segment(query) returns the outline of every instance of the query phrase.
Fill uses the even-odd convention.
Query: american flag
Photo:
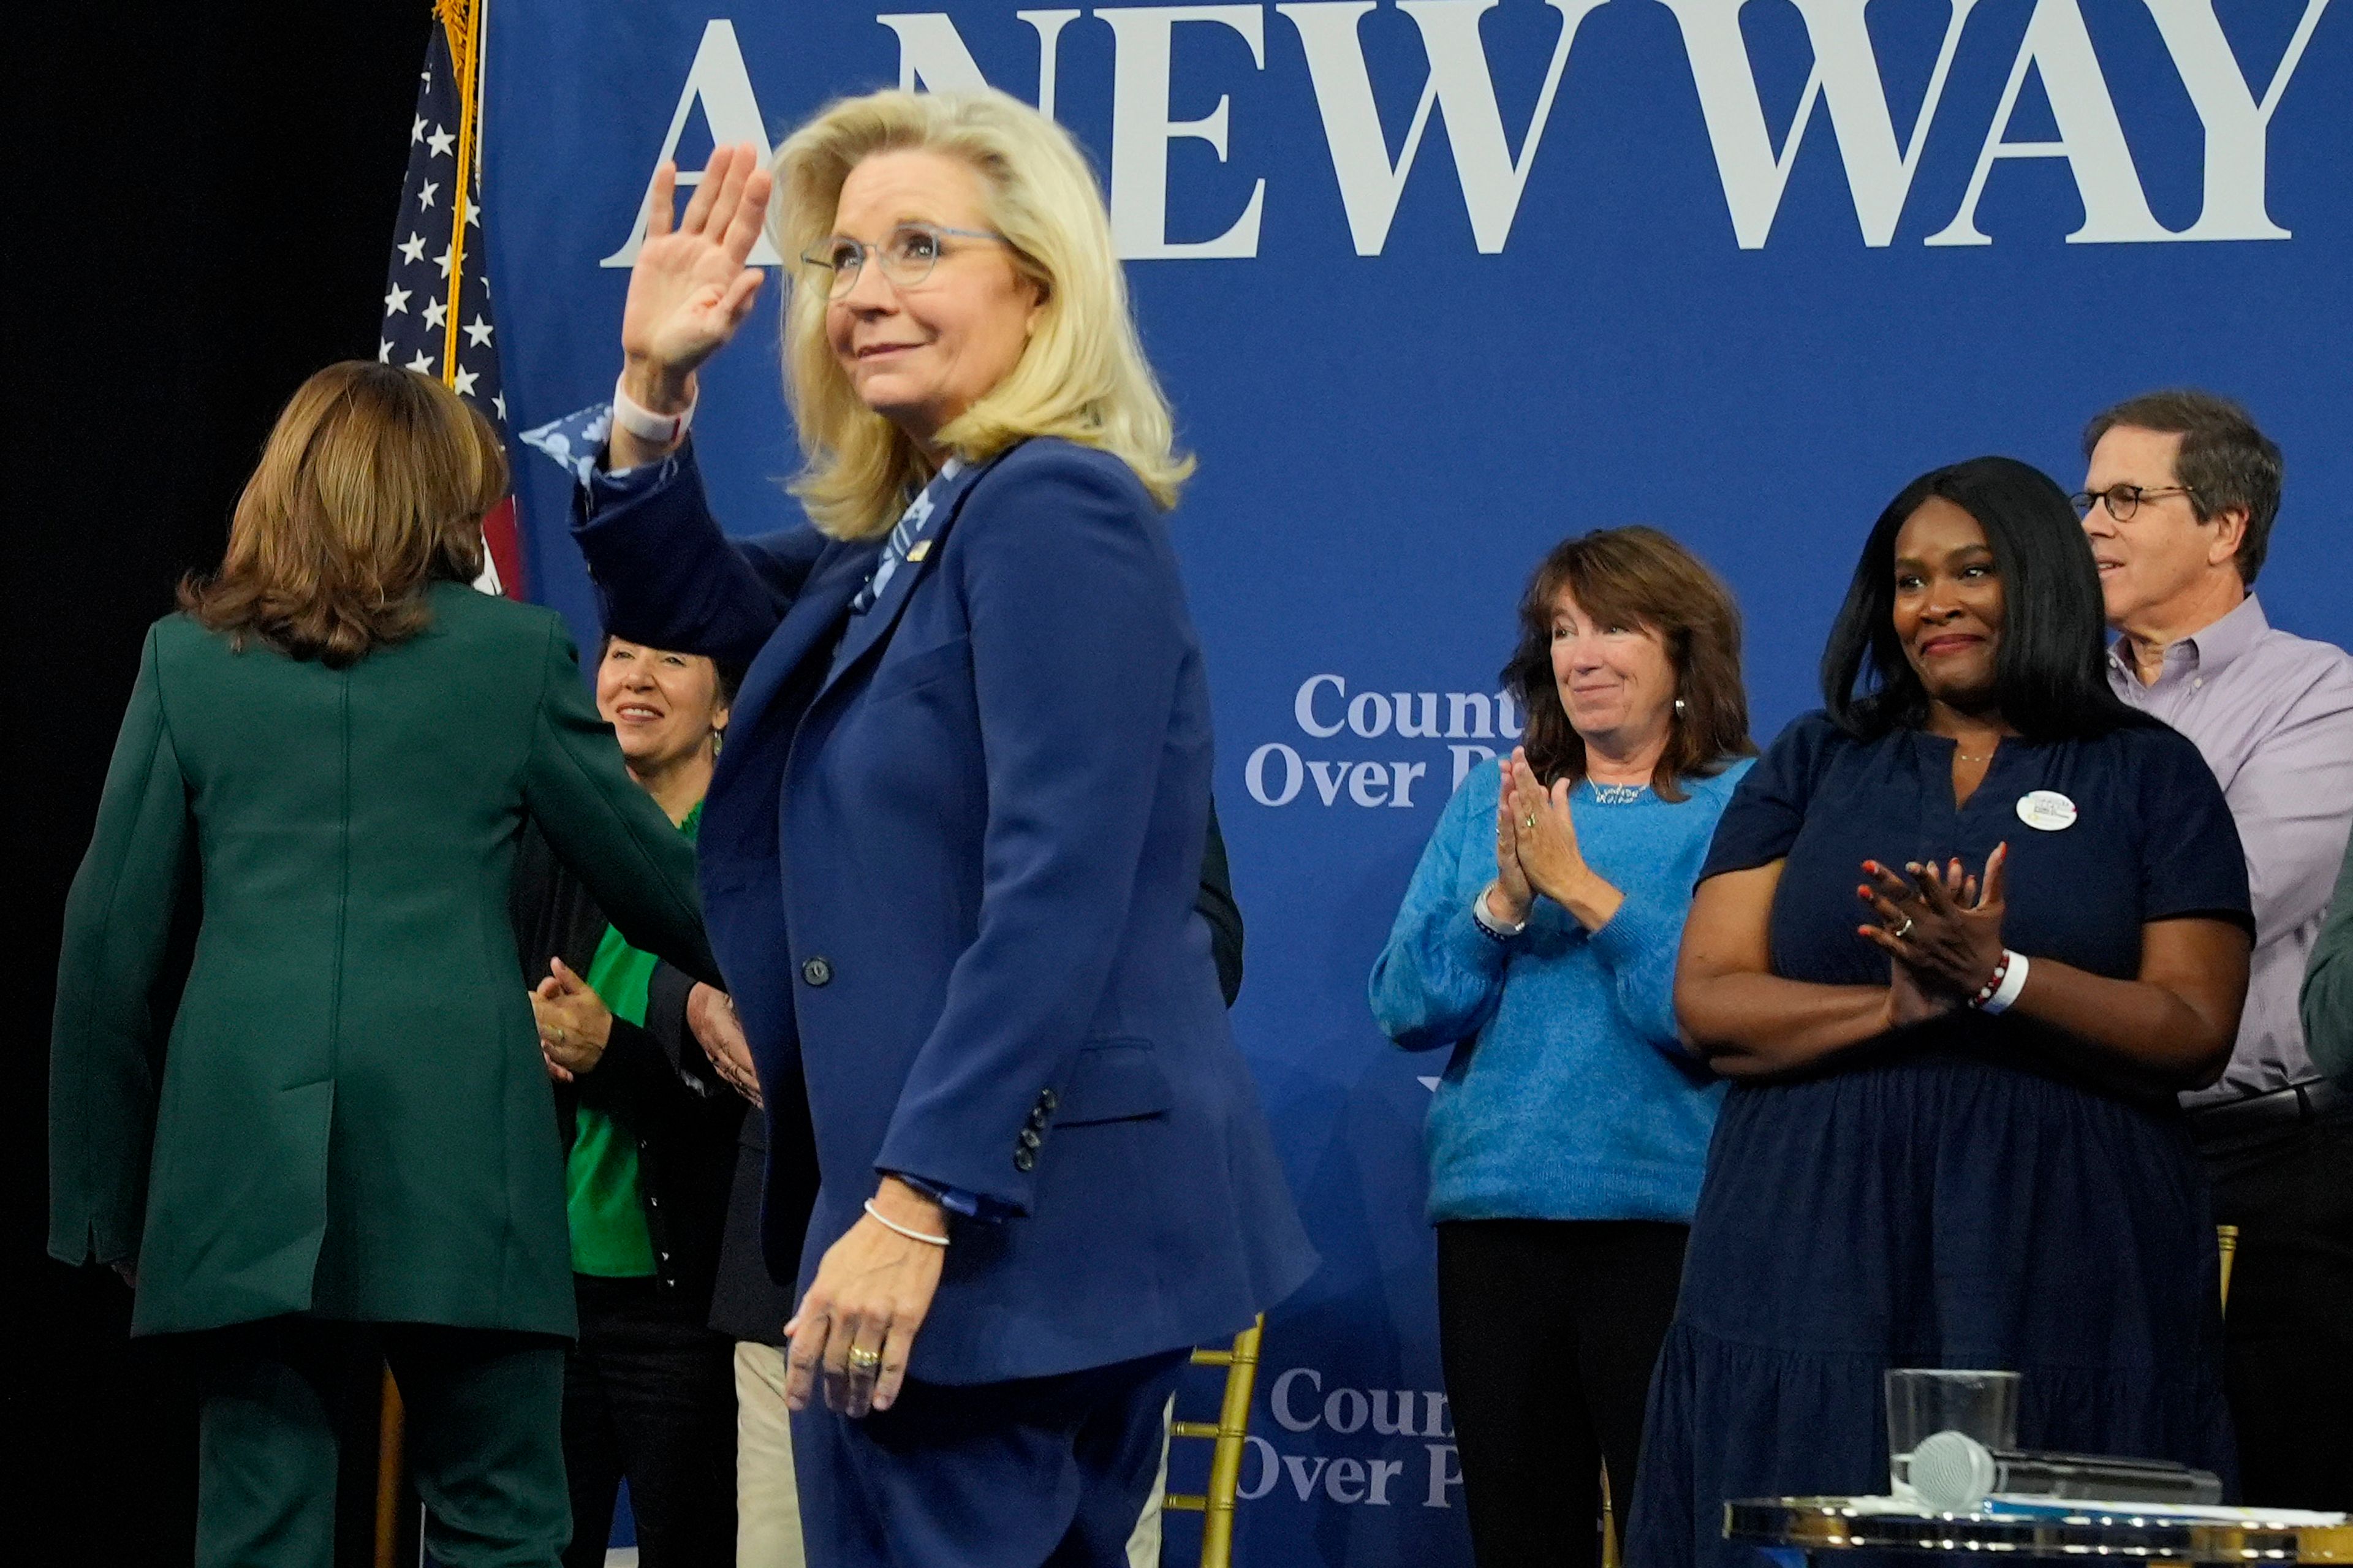
[[[481,0],[438,0],[410,132],[410,155],[389,258],[378,359],[438,377],[483,413],[512,447],[501,379],[480,213],[479,72]],[[487,564],[478,585],[490,592],[522,597],[525,577],[514,503],[511,498],[486,519]]]

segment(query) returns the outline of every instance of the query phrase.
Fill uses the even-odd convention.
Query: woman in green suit
[[[352,362],[319,373],[290,400],[237,507],[224,564],[150,631],[88,851],[67,905],[52,1055],[50,1253],[117,1266],[135,1285],[134,1334],[183,1336],[201,1387],[200,1565],[327,1564],[333,1535],[335,1369],[380,1342],[409,1409],[409,1459],[428,1509],[428,1549],[448,1568],[554,1568],[570,1531],[559,1442],[564,1340],[575,1331],[561,1149],[506,906],[517,838],[530,817],[632,943],[715,982],[697,910],[692,847],[632,780],[581,683],[575,649],[554,613],[476,594],[482,515],[505,493],[504,456],[484,420],[434,380],[390,366]],[[182,895],[202,901],[194,960],[174,1015],[159,1019],[150,1005]]]

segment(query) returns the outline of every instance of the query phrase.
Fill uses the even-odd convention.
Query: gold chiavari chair
[[[1212,1444],[1210,1469],[1205,1494],[1166,1494],[1163,1510],[1198,1512],[1204,1515],[1200,1568],[1230,1568],[1235,1507],[1264,1324],[1261,1313],[1252,1326],[1237,1335],[1229,1350],[1194,1350],[1192,1364],[1228,1368],[1219,1417],[1214,1423],[1174,1420],[1170,1426],[1171,1438],[1208,1439]]]

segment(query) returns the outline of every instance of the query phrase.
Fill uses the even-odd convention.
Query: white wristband
[[[2024,954],[2006,950],[2007,966],[2001,984],[1982,1005],[1981,1010],[1989,1014],[2000,1014],[2015,1004],[2026,983],[2030,962]]]
[[[921,1232],[897,1223],[881,1214],[871,1199],[864,1203],[864,1212],[888,1229],[908,1239],[944,1248],[950,1245],[950,1238],[945,1236],[935,1236]]]
[[[613,418],[615,426],[651,444],[667,447],[681,441],[691,426],[699,397],[691,398],[685,409],[674,415],[662,415],[649,409],[628,395],[624,383],[617,381],[613,395]]]

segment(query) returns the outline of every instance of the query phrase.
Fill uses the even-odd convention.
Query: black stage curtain
[[[126,1343],[130,1293],[106,1270],[71,1269],[45,1258],[47,1047],[61,902],[82,850],[145,624],[169,608],[179,575],[218,560],[231,506],[279,405],[306,374],[332,359],[373,355],[418,70],[432,22],[427,0],[239,0],[231,5],[85,4],[35,5],[9,26],[7,182],[13,211],[0,243],[8,483],[0,488],[9,681],[18,717],[8,728],[14,855],[26,1005],[8,1033],[10,1062],[24,1068],[3,1104],[10,1375],[0,1379],[0,1543],[13,1561],[125,1568],[188,1564],[193,1542],[195,1429],[186,1384],[155,1347]]]

